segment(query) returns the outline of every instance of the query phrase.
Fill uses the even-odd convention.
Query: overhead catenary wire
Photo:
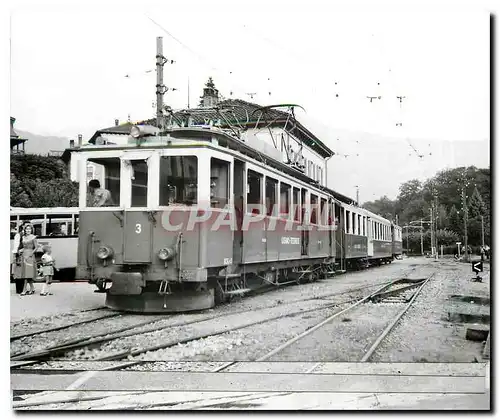
[[[198,58],[198,60],[204,63],[210,70],[217,71],[223,74],[233,75],[234,72],[231,70],[224,70],[217,66],[210,60],[206,57],[196,51],[184,43],[170,32],[166,29],[159,23],[146,14],[144,15],[155,25],[185,49]],[[252,92],[247,87],[243,87],[241,84],[232,82],[242,92]],[[232,91],[231,94],[232,97]]]

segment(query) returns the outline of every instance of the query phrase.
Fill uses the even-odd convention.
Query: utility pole
[[[420,222],[420,226],[421,240],[421,255],[424,256],[424,252],[423,239],[423,221],[421,218]]]
[[[433,232],[434,234],[433,227],[433,206],[431,202],[430,215],[430,232],[431,250],[431,256],[434,256],[434,237]]]
[[[356,187],[356,202],[359,207],[359,187],[358,185],[354,186]]]
[[[482,243],[483,249],[485,245],[484,238],[484,218],[482,214],[481,216],[481,225],[482,239]]]
[[[163,55],[163,37],[157,37],[156,42],[157,46],[156,65],[157,77],[156,90],[157,124],[158,128],[163,129],[163,112],[162,114],[163,106],[163,95],[165,91],[165,87],[163,83],[163,67],[166,61]]]
[[[464,255],[464,259],[467,263],[468,259],[468,243],[467,224],[468,212],[466,200],[466,196],[465,187],[463,187],[462,190],[462,203],[463,207],[464,225],[464,244],[465,248]]]

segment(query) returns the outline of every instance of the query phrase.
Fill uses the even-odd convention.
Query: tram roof
[[[231,114],[226,114],[226,119],[231,123],[246,125],[248,127],[255,126],[259,118],[259,112],[255,112],[263,107],[259,105],[238,99],[230,99],[219,102],[217,106],[232,110]],[[290,133],[302,141],[309,148],[324,158],[333,156],[334,152],[329,148],[315,135],[296,119],[294,124],[286,128]],[[194,125],[202,125],[207,118],[215,121],[220,119],[220,115],[215,108],[191,108],[179,110],[173,113],[173,118],[181,119],[189,116]],[[90,139],[89,143],[94,144],[96,139],[102,134],[120,134],[125,135],[130,134],[131,128],[135,125],[155,125],[157,119],[148,119],[135,124],[130,122],[98,130]],[[261,117],[259,124],[263,125],[267,124],[270,119],[275,125],[284,124],[289,118],[289,114],[274,108],[267,108],[265,109],[267,119],[263,121]],[[221,127],[226,129],[227,125],[222,119]]]

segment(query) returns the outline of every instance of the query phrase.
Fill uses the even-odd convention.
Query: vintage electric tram
[[[134,126],[121,144],[110,144],[100,138],[93,144],[74,149],[79,161],[79,180],[87,179],[86,166],[92,164],[102,187],[109,191],[111,199],[106,207],[91,207],[87,182],[80,182],[80,218],[77,277],[86,278],[106,295],[106,305],[113,309],[148,313],[190,311],[210,308],[231,296],[245,293],[262,284],[278,285],[290,282],[310,281],[355,267],[389,262],[401,252],[401,228],[381,217],[361,208],[322,184],[327,174],[304,161],[302,151],[308,148],[294,136],[297,126],[292,112],[272,111],[288,115],[283,130],[277,130],[258,117],[254,129],[250,129],[248,114],[246,124],[228,122],[221,105],[210,110],[221,115],[223,119],[205,119],[201,124],[188,118],[179,122],[179,114],[161,129],[148,125]],[[273,142],[262,141],[258,134],[269,130]],[[334,153],[322,145],[323,159]],[[270,107],[255,110],[264,115]],[[293,139],[296,152],[290,145]]]

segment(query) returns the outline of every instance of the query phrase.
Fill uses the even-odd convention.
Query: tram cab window
[[[211,207],[216,208],[223,208],[228,205],[229,193],[229,162],[221,160],[215,158],[211,158],[210,195]]]
[[[255,214],[260,214],[262,201],[261,197],[262,191],[262,180],[263,176],[251,170],[248,170],[247,181],[247,212]]]
[[[109,191],[110,195],[110,199],[105,202],[102,206],[107,207],[120,205],[120,173],[121,163],[119,158],[94,158],[87,161],[91,162],[94,169],[93,174],[95,180],[99,181],[100,189]],[[95,202],[93,197],[90,193],[88,186],[87,189],[87,207],[95,207]]]
[[[197,156],[162,156],[160,162],[160,179],[159,186],[160,206],[179,205],[197,205],[198,166]]]
[[[269,216],[277,216],[277,207],[276,209],[277,201],[277,189],[278,181],[272,178],[266,177],[266,195],[265,193],[266,201],[266,214]]]
[[[293,188],[293,201],[294,217],[294,221],[300,222],[300,203],[299,199],[300,189],[298,188]]]
[[[148,163],[144,160],[130,160],[131,172],[131,207],[147,207],[148,170]]]
[[[290,198],[291,186],[287,184],[283,183],[280,183],[280,217],[288,219],[290,214]]]

